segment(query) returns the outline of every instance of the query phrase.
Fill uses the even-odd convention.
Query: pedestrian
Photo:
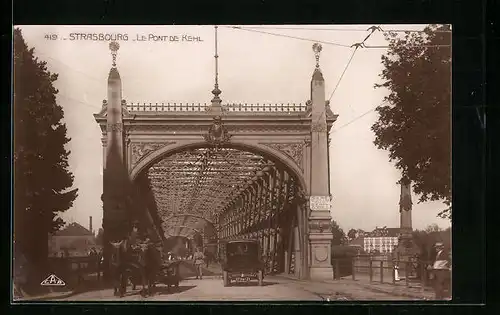
[[[449,255],[443,244],[444,243],[436,243],[435,248],[437,252],[434,262],[433,266],[434,280],[435,298],[438,300],[444,299],[446,297],[445,290],[449,289],[450,275],[450,268]]]
[[[394,280],[396,281],[400,281],[399,271],[399,267],[397,263],[394,266]]]
[[[196,272],[196,279],[202,279],[202,269],[204,262],[205,257],[198,247],[197,247],[193,256],[193,262],[195,266]]]
[[[206,265],[206,268],[210,267],[209,266],[210,260],[209,253],[207,249],[205,249],[204,253]]]

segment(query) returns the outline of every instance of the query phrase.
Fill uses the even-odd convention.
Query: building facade
[[[53,235],[49,236],[49,256],[54,257],[81,256],[86,256],[91,248],[96,248],[96,241],[94,233],[77,223],[71,223],[66,227]]]
[[[381,228],[377,228],[370,233],[365,234],[363,241],[363,247],[365,252],[370,253],[392,253],[397,247],[399,241],[400,229],[398,228],[388,228],[385,227]]]

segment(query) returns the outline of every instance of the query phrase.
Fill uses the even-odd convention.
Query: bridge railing
[[[233,103],[229,104],[222,104],[223,111],[228,112],[258,112],[291,113],[299,113],[307,111],[307,105],[300,103],[257,103],[253,104],[241,103]],[[210,103],[173,103],[168,102],[166,103],[126,103],[126,109],[131,112],[206,112],[211,105]]]
[[[361,256],[354,256],[352,257],[332,258],[333,272],[333,279],[339,279],[346,277],[352,277],[352,280],[356,280],[370,282],[399,284],[400,285],[419,287],[422,289],[432,287],[432,269],[428,268],[433,265],[431,261],[419,260],[410,261],[404,260],[385,259],[381,257]]]

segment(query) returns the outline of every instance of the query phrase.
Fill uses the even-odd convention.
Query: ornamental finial
[[[321,54],[322,48],[321,44],[317,43],[314,43],[312,47],[313,51],[315,55],[316,63],[316,68],[319,68],[320,52]]]
[[[109,48],[111,52],[112,58],[112,67],[115,68],[116,66],[116,61],[117,51],[119,50],[120,46],[118,42],[114,41],[113,41],[109,43]]]
[[[218,44],[217,31],[218,27],[216,24],[214,27],[215,37],[214,35],[215,43],[215,52],[214,56],[215,62],[215,81],[214,88],[212,91],[213,96],[214,94],[214,98],[212,100],[212,106],[220,106],[221,102],[221,100],[219,96],[221,93],[218,83],[218,57],[219,59],[218,52]]]

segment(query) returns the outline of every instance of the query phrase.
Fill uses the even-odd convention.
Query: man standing
[[[450,288],[450,268],[449,257],[448,253],[445,249],[443,243],[435,243],[436,252],[437,252],[433,267],[433,271],[435,276],[435,297],[438,301],[445,298],[445,290]]]
[[[204,255],[200,250],[199,247],[197,247],[193,256],[193,261],[196,269],[196,273],[197,273],[196,279],[202,279],[202,267],[204,263],[205,256]]]
[[[207,268],[209,267],[210,261],[211,260],[210,253],[207,248],[204,251],[204,252],[206,267]]]

